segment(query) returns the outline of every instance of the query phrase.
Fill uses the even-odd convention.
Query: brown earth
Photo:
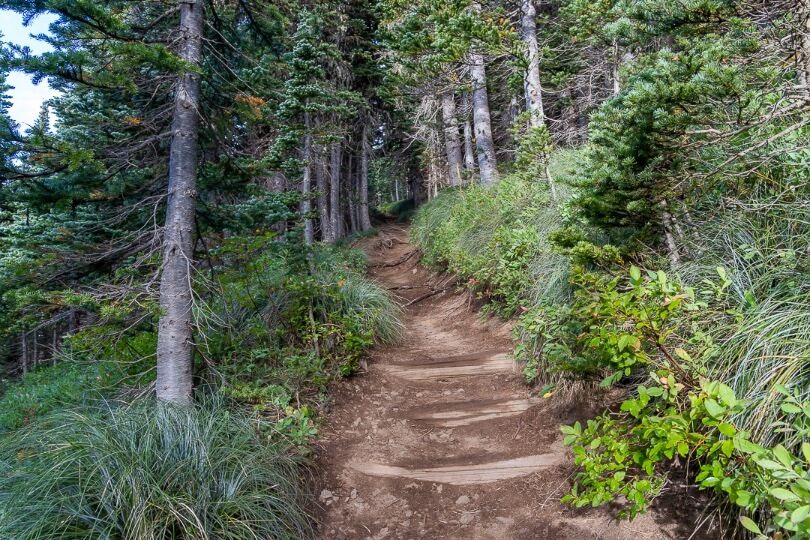
[[[319,497],[320,538],[329,539],[409,539],[416,538],[491,539],[687,539],[693,534],[695,505],[684,496],[630,522],[616,522],[610,509],[574,510],[558,502],[569,487],[573,468],[570,452],[560,442],[559,425],[592,415],[601,402],[573,404],[535,398],[513,363],[509,324],[493,319],[483,320],[470,305],[469,296],[448,284],[451,278],[436,276],[420,266],[404,226],[389,224],[382,227],[379,236],[364,240],[360,246],[369,254],[372,277],[400,297],[405,310],[403,339],[395,345],[375,347],[365,370],[357,376],[336,384],[318,444],[316,493]],[[703,532],[692,538],[712,538]]]

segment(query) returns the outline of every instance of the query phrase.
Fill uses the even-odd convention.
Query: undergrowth
[[[799,198],[793,204],[784,196],[750,203],[749,209],[705,213],[713,217],[693,229],[688,261],[668,273],[657,269],[667,262],[654,252],[632,252],[606,243],[597,230],[590,230],[564,198],[553,200],[540,171],[533,179],[512,173],[490,190],[476,186],[447,190],[418,210],[411,234],[429,264],[461,276],[476,294],[487,302],[485,310],[507,317],[515,316],[516,357],[523,363],[525,377],[547,397],[589,387],[621,387],[627,394],[619,409],[563,429],[566,444],[572,446],[578,470],[565,501],[577,506],[619,503],[624,517],[633,517],[647,509],[653,499],[668,489],[674,475],[684,475],[686,483],[717,494],[740,510],[740,526],[754,536],[810,538],[810,383],[807,360],[810,292],[807,288],[808,216]],[[566,194],[583,155],[580,151],[556,152],[549,161],[560,191]]]
[[[55,412],[0,440],[0,537],[19,539],[144,540],[172,538],[198,540],[212,538],[240,540],[278,538],[299,539],[313,536],[309,518],[302,509],[302,494],[297,464],[283,437],[275,432],[271,426],[229,411],[222,403],[210,402],[188,408],[143,401],[128,406],[113,405]]]

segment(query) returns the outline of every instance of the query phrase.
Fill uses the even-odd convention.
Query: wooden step
[[[453,485],[465,485],[489,483],[528,475],[557,465],[563,462],[563,454],[540,454],[486,463],[458,465],[430,468],[408,468],[368,462],[356,462],[348,464],[352,469],[363,474],[371,476],[395,478],[406,478],[420,481],[442,483]]]
[[[406,413],[406,419],[416,423],[440,427],[459,427],[493,419],[512,417],[521,414],[540,402],[537,398],[523,399],[507,399],[494,400],[476,400],[446,403],[440,403],[409,409]]]
[[[498,352],[484,352],[423,362],[404,364],[391,364],[380,366],[387,372],[394,376],[413,381],[435,380],[451,378],[514,372],[516,368],[514,360],[510,353]]]

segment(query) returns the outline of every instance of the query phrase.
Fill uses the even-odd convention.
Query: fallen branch
[[[412,251],[399,259],[395,261],[390,263],[374,264],[369,266],[375,268],[385,268],[394,267],[399,265],[407,261],[420,251],[418,249]]]
[[[408,302],[404,307],[408,307],[440,293],[445,292],[450,289],[432,289],[431,291],[416,298]]]

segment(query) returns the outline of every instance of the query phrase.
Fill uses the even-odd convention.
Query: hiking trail
[[[358,243],[369,255],[371,276],[398,296],[404,308],[405,335],[397,344],[373,348],[365,371],[332,387],[333,400],[318,442],[316,493],[320,509],[320,537],[324,539],[409,539],[413,538],[496,539],[631,539],[688,538],[692,531],[673,509],[664,515],[655,510],[630,522],[616,522],[607,509],[571,509],[558,501],[568,489],[573,466],[570,452],[562,445],[559,425],[590,416],[587,405],[560,404],[537,398],[523,382],[513,358],[509,324],[496,319],[484,320],[472,307],[468,293],[457,291],[450,276],[438,276],[419,265],[419,255],[408,241],[407,226],[386,223],[377,236]]]

